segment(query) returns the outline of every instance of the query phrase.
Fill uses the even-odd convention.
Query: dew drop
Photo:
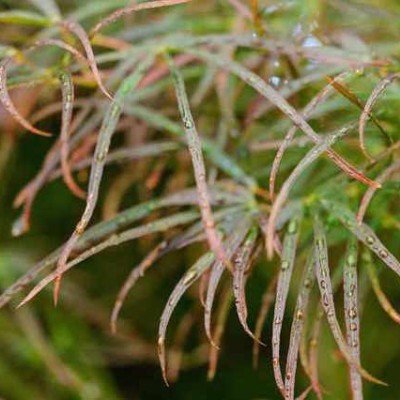
[[[383,249],[379,251],[379,255],[381,258],[385,258],[388,257],[388,252],[384,249]]]
[[[357,324],[355,323],[351,323],[350,326],[350,330],[352,331],[356,331],[357,329]]]
[[[367,236],[366,240],[367,244],[372,245],[374,243],[375,239],[371,236]]]
[[[190,129],[194,126],[193,125],[190,119],[186,118],[185,118],[183,122],[184,122],[184,125],[186,129]]]
[[[271,76],[268,81],[270,85],[276,88],[278,88],[281,84],[282,81],[280,77],[276,76]]]

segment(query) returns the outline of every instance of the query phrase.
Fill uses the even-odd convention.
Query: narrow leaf
[[[299,234],[299,229],[300,219],[297,214],[289,223],[284,239],[281,260],[281,268],[279,273],[273,319],[272,338],[272,359],[274,375],[277,386],[284,397],[285,395],[285,389],[280,366],[280,344],[282,325],[285,312],[287,298],[289,290],[290,282],[293,270],[296,253]]]
[[[28,302],[33,298],[46,286],[51,282],[57,279],[62,274],[81,262],[110,247],[118,245],[153,233],[166,231],[176,226],[186,224],[191,222],[199,217],[197,212],[189,211],[176,214],[172,216],[163,218],[147,224],[124,231],[120,233],[116,233],[107,239],[95,245],[84,251],[67,264],[65,264],[61,270],[56,269],[55,271],[49,274],[37,284],[23,300],[18,307],[22,306]]]
[[[185,51],[198,56],[206,61],[217,65],[221,68],[225,69],[236,75],[253,88],[277,107],[292,120],[294,124],[298,127],[317,144],[323,140],[294,108],[273,88],[264,81],[261,77],[242,66],[242,65],[231,60],[227,60],[223,58],[204,51],[190,49]],[[342,170],[352,178],[356,179],[365,184],[372,186],[377,186],[376,183],[364,175],[336,153],[328,147],[324,151],[327,153],[328,157],[334,161]]]
[[[113,101],[113,97],[112,96],[105,87],[102,81],[100,73],[98,69],[94,53],[88,37],[84,29],[77,22],[69,20],[70,21],[59,21],[60,26],[73,34],[78,38],[82,45],[85,51],[87,59],[94,77],[100,89],[106,97]]]
[[[192,0],[159,0],[155,1],[150,1],[142,3],[136,4],[131,5],[121,9],[119,9],[114,12],[107,17],[98,22],[94,28],[90,31],[90,37],[94,36],[102,29],[106,26],[125,16],[137,11],[149,9],[160,8],[160,7],[176,5],[188,2]]]
[[[190,108],[183,78],[181,74],[170,57],[166,57],[174,80],[174,84],[180,112],[186,135],[188,147],[192,161],[196,184],[198,190],[199,206],[206,235],[211,249],[215,254],[218,260],[220,261],[232,271],[229,259],[226,255],[218,233],[215,228],[215,223],[209,198],[209,191],[206,179],[206,171],[202,151],[202,147],[201,143]]]
[[[166,307],[165,307],[161,317],[158,332],[158,354],[163,377],[168,387],[165,353],[165,342],[166,332],[171,315],[179,301],[188,288],[210,267],[214,259],[214,255],[212,252],[208,252],[201,257],[185,274],[175,287],[168,300]]]
[[[332,286],[329,269],[327,244],[325,234],[320,220],[317,215],[314,218],[314,231],[315,235],[314,239],[316,263],[315,266],[315,272],[321,296],[321,303],[334,338],[343,356],[351,367],[355,367],[360,374],[366,379],[372,382],[385,385],[383,384],[385,383],[375,378],[360,366],[358,362],[354,359],[348,346],[342,334],[336,315],[335,307],[334,303]]]
[[[62,104],[63,102],[61,129],[60,137],[61,155],[61,167],[64,181],[68,187],[78,198],[85,198],[85,193],[76,183],[72,175],[68,161],[69,149],[69,139],[71,122],[72,118],[74,99],[74,88],[71,74],[66,71],[60,74],[60,78],[62,94]]]
[[[61,271],[68,260],[70,254],[78,240],[85,230],[91,219],[97,203],[100,185],[108,151],[110,146],[112,136],[115,130],[123,108],[123,104],[126,97],[137,85],[148,67],[154,61],[152,56],[146,58],[143,62],[139,64],[135,71],[122,82],[114,100],[110,105],[103,120],[98,137],[92,165],[91,169],[86,206],[80,220],[76,226],[75,230],[65,245],[57,265],[57,270]],[[54,290],[54,301],[57,302],[60,287],[61,273],[59,273]]]
[[[0,101],[3,106],[5,110],[7,110],[16,122],[32,133],[42,136],[51,136],[51,134],[36,128],[29,123],[19,112],[16,108],[12,101],[7,89],[7,71],[6,69],[11,60],[9,57],[0,62]]]
[[[270,176],[269,181],[269,192],[271,200],[274,200],[275,196],[275,185],[276,179],[283,156],[285,152],[290,145],[298,128],[295,124],[294,126],[289,129],[284,138],[284,139],[279,147],[272,164]],[[302,113],[304,119],[308,119],[312,114],[316,107],[325,101],[328,96],[332,93],[332,85],[327,85],[310,101],[304,109]],[[334,81],[344,78],[348,73],[343,73],[338,76],[334,78],[336,80]]]
[[[314,256],[312,252],[305,266],[296,303],[290,334],[289,346],[286,364],[285,383],[286,399],[292,400],[294,397],[295,381],[298,356],[301,338],[303,333],[304,321],[307,311],[310,293],[314,283],[314,265],[315,261]]]
[[[222,261],[216,260],[211,269],[204,310],[204,325],[206,334],[211,344],[215,346],[211,332],[211,315],[216,291],[219,282],[225,269],[224,263]],[[250,223],[249,219],[246,219],[237,223],[226,241],[227,257],[230,259],[237,250],[247,234],[250,227]]]
[[[357,268],[358,248],[356,238],[352,237],[348,245],[346,254],[345,255],[343,276],[344,294],[344,309],[346,329],[347,342],[352,358],[360,365],[360,325],[358,305],[358,287]],[[352,398],[355,400],[362,400],[363,398],[362,383],[361,376],[356,367],[350,365],[350,383],[352,394]]]
[[[234,258],[233,291],[238,318],[243,328],[247,334],[255,340],[257,340],[248,326],[247,321],[247,307],[245,290],[246,278],[245,274],[248,269],[257,239],[258,233],[258,228],[253,227],[243,244],[236,254]]]
[[[117,330],[117,321],[119,313],[126,298],[128,294],[135,284],[139,278],[143,276],[145,273],[157,259],[161,257],[162,254],[164,254],[168,244],[164,241],[155,247],[131,272],[125,281],[118,294],[112,311],[110,323],[111,328],[111,332],[115,334]]]
[[[263,295],[260,309],[257,317],[255,330],[254,334],[255,338],[253,345],[253,367],[257,369],[259,358],[260,340],[264,324],[270,309],[275,299],[275,295],[278,278],[279,274],[276,274],[271,280],[268,284]]]

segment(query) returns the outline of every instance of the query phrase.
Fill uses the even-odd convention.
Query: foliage
[[[375,349],[364,346],[363,325],[376,321],[366,305],[373,292],[385,313],[398,324],[400,317],[386,290],[385,276],[400,275],[398,220],[399,137],[396,110],[399,101],[397,43],[399,5],[333,0],[273,2],[228,0],[199,2],[186,0],[60,2],[31,0],[7,2],[0,15],[2,46],[0,50],[0,100],[3,118],[0,157],[3,187],[20,185],[6,169],[25,140],[33,150],[38,142],[42,164],[15,197],[14,207],[21,210],[10,229],[16,238],[35,231],[35,205],[47,200],[55,213],[67,215],[65,228],[53,230],[60,246],[16,278],[13,265],[22,263],[2,247],[0,257],[3,267],[1,308],[18,300],[18,310],[4,310],[3,323],[19,327],[5,342],[18,335],[18,346],[33,346],[30,363],[38,368],[38,354],[55,379],[51,394],[39,384],[26,387],[12,384],[25,379],[25,372],[15,374],[2,364],[8,379],[0,387],[11,398],[26,398],[25,389],[42,398],[118,398],[117,391],[100,365],[126,357],[133,336],[136,344],[133,359],[154,361],[153,345],[136,332],[152,320],[145,312],[137,322],[132,315],[140,304],[127,301],[131,290],[149,281],[156,311],[169,278],[166,272],[149,272],[151,267],[173,262],[183,270],[160,315],[158,334],[158,355],[165,384],[178,380],[179,370],[209,363],[208,378],[214,378],[230,309],[235,309],[240,325],[253,343],[254,366],[266,350],[278,391],[283,398],[373,398],[386,390],[381,376],[384,362],[361,361],[361,355]],[[70,339],[95,348],[92,365],[82,361],[87,352],[57,342],[73,323],[77,327]],[[253,332],[252,325],[257,305],[249,288],[260,280],[267,285]],[[32,309],[33,299],[53,282],[53,302],[63,308],[50,311],[49,300]],[[92,266],[86,278],[64,278],[67,272],[84,262]],[[136,240],[134,258],[144,257],[129,273],[123,264],[132,255],[125,244]],[[170,328],[171,317],[181,301],[187,310],[176,326]],[[323,328],[328,326],[341,358],[331,357],[333,346]],[[117,320],[126,300],[132,311],[120,325]],[[43,209],[36,224],[43,227],[51,211]],[[101,345],[116,340],[107,361]],[[348,386],[338,373],[329,375],[328,369],[349,372]],[[91,324],[105,335],[92,341]],[[114,339],[110,339],[104,314],[110,313],[110,326]],[[115,283],[122,284],[112,310],[109,299],[118,292]],[[100,306],[90,299],[95,293],[103,298]],[[72,309],[77,308],[82,318],[75,323]],[[9,349],[26,357],[30,350]],[[195,332],[197,324],[204,325],[204,333]],[[63,347],[77,353],[61,355]],[[100,252],[107,258],[90,260]],[[195,295],[200,301],[186,301]]]

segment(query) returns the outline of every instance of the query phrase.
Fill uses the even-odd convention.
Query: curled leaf
[[[166,384],[168,387],[165,352],[165,341],[166,331],[173,311],[181,298],[188,288],[208,269],[214,260],[214,256],[212,252],[208,252],[198,259],[198,261],[188,270],[175,287],[168,300],[166,307],[165,307],[160,320],[158,332],[158,354],[163,377]]]
[[[211,315],[216,291],[219,282],[225,269],[224,263],[216,259],[211,269],[204,310],[204,325],[206,334],[211,344],[217,347],[213,340],[211,332]],[[250,222],[248,218],[243,221],[237,222],[226,242],[226,256],[230,259],[237,250],[247,234],[250,227]]]
[[[74,88],[71,74],[66,71],[60,74],[61,87],[62,93],[62,104],[63,102],[61,129],[60,137],[61,155],[61,167],[64,181],[66,184],[75,195],[80,198],[85,198],[85,193],[79,187],[74,180],[71,171],[68,161],[69,147],[69,136],[73,110],[74,98]]]
[[[8,58],[0,62],[0,101],[5,110],[7,110],[13,118],[18,123],[27,130],[34,134],[48,137],[52,134],[36,128],[29,123],[19,112],[14,105],[8,92],[7,85],[7,71],[6,69],[11,60],[12,59]]]
[[[100,73],[98,69],[94,53],[88,37],[84,29],[75,21],[68,20],[66,21],[59,21],[60,26],[73,34],[78,38],[82,45],[85,51],[88,62],[94,77],[100,89],[106,97],[113,101],[113,97],[105,87],[102,80]]]
[[[205,60],[231,72],[239,77],[282,111],[286,115],[290,118],[295,125],[299,128],[317,144],[321,143],[322,139],[296,110],[273,88],[269,85],[259,76],[238,63],[212,54],[208,52],[190,49],[185,51],[196,55]],[[350,177],[370,186],[377,186],[376,182],[373,181],[367,177],[350,164],[335,152],[328,147],[324,151],[327,153],[328,157],[336,163],[338,167],[342,169]]]
[[[258,228],[253,227],[243,244],[234,257],[233,291],[238,318],[241,324],[246,333],[255,340],[257,340],[256,338],[248,326],[247,321],[247,309],[245,289],[246,278],[245,273],[248,268],[257,238],[258,234]]]
[[[284,138],[284,139],[279,147],[272,164],[270,176],[269,181],[269,192],[272,201],[275,197],[275,185],[276,179],[283,156],[285,152],[291,143],[298,128],[295,124],[294,126],[289,129]],[[332,85],[327,85],[310,101],[304,109],[302,113],[304,119],[309,118],[316,107],[325,101],[328,96],[332,93]],[[343,73],[333,79],[336,81],[342,79],[347,75],[347,73]]]

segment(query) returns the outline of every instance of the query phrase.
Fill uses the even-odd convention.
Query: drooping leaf
[[[358,287],[357,268],[358,250],[357,239],[353,237],[349,242],[345,256],[343,273],[344,307],[344,311],[346,327],[347,344],[350,350],[352,358],[360,365],[360,323],[358,305]],[[350,383],[352,394],[352,398],[355,400],[363,400],[362,381],[361,376],[356,367],[350,365]]]
[[[183,78],[181,74],[170,57],[166,57],[174,80],[175,90],[181,117],[184,126],[188,147],[192,161],[196,184],[198,190],[199,206],[205,231],[210,248],[215,254],[218,260],[232,270],[229,259],[227,256],[218,233],[215,227],[215,223],[209,198],[209,191],[206,179],[206,171],[202,151],[201,139],[198,134],[193,117],[191,112]]]
[[[19,112],[16,108],[8,92],[7,85],[7,72],[6,68],[11,62],[11,58],[6,58],[0,62],[0,101],[5,110],[7,110],[16,122],[17,122],[24,128],[32,133],[42,136],[51,136],[51,133],[38,129],[31,125]]]
[[[225,330],[226,324],[233,298],[231,289],[230,285],[226,285],[228,286],[223,290],[217,312],[216,322],[213,335],[213,339],[214,345],[209,345],[209,364],[207,374],[207,379],[211,382],[214,378],[216,373],[219,355],[220,353],[220,346],[223,335]]]
[[[59,272],[63,269],[68,259],[71,252],[78,240],[85,230],[91,219],[96,206],[98,197],[101,180],[107,155],[110,145],[111,139],[123,109],[123,104],[126,97],[130,91],[134,89],[151,63],[153,62],[153,57],[149,56],[142,61],[137,67],[135,71],[122,82],[120,87],[117,92],[115,98],[109,107],[104,117],[102,126],[99,133],[96,145],[90,176],[86,206],[84,211],[73,233],[66,243],[58,261],[57,268]],[[54,294],[54,301],[57,302],[60,286],[61,274],[60,272],[55,283]]]
[[[377,189],[369,187],[363,196],[356,216],[358,223],[362,223],[366,212],[371,201]],[[400,169],[400,161],[395,162],[388,167],[376,178],[376,182],[382,184],[388,179],[389,179],[392,174]]]
[[[299,233],[300,218],[297,214],[289,223],[284,239],[281,260],[281,268],[279,274],[277,286],[275,303],[273,320],[272,337],[272,361],[275,380],[278,388],[284,397],[286,395],[285,387],[280,366],[280,344],[282,325],[285,312],[288,293],[295,260]]]
[[[253,227],[242,246],[237,252],[234,258],[233,267],[234,265],[233,280],[233,291],[236,309],[239,320],[246,333],[255,340],[257,340],[248,326],[247,321],[247,306],[245,289],[246,281],[245,273],[249,266],[256,242],[258,234],[258,228]]]
[[[290,338],[286,364],[285,381],[285,386],[286,398],[290,400],[294,399],[295,380],[296,376],[297,364],[299,350],[301,338],[303,333],[304,321],[307,311],[310,293],[314,283],[314,266],[315,260],[312,252],[305,266],[296,303],[290,334]]]
[[[62,94],[62,101],[63,105],[62,112],[61,131],[60,135],[61,157],[61,168],[64,181],[71,191],[79,198],[84,198],[85,194],[76,183],[71,173],[70,166],[68,161],[69,149],[69,143],[70,127],[72,118],[74,98],[74,87],[71,74],[67,71],[65,71],[60,74],[60,78]]]
[[[210,274],[206,298],[204,308],[204,325],[206,334],[211,344],[215,345],[211,332],[211,316],[215,295],[219,282],[226,267],[222,261],[216,260],[212,266]],[[248,233],[251,226],[251,221],[247,218],[244,220],[236,221],[235,226],[225,242],[226,252],[226,256],[230,259],[235,253]]]
[[[168,385],[167,377],[165,353],[165,341],[166,331],[173,311],[181,298],[188,288],[210,267],[214,259],[214,255],[212,252],[208,252],[198,259],[198,261],[188,270],[175,287],[169,298],[165,308],[160,319],[158,334],[158,353],[163,377],[166,384]]]
[[[315,268],[315,273],[320,291],[321,297],[321,303],[324,311],[333,336],[343,356],[351,367],[356,368],[363,378],[375,383],[384,384],[384,383],[374,377],[361,367],[359,363],[353,357],[350,349],[343,336],[337,319],[336,314],[333,296],[332,284],[329,270],[327,244],[325,235],[321,221],[316,214],[314,217],[314,233],[315,257],[316,261]]]
[[[104,94],[108,98],[113,102],[113,97],[109,92],[104,85],[99,71],[97,65],[94,53],[89,39],[85,31],[80,24],[74,21],[70,20],[64,20],[59,22],[60,26],[77,37],[81,43],[85,51],[88,62],[94,77],[100,89]]]

